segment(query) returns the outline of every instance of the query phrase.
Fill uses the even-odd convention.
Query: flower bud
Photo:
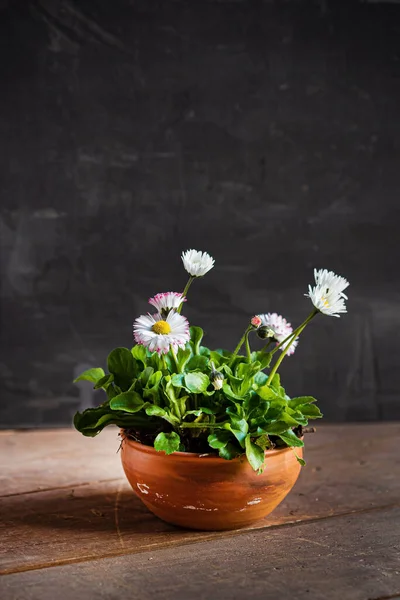
[[[220,390],[223,386],[224,377],[222,373],[218,371],[213,371],[210,376],[210,380],[215,390]]]
[[[262,322],[261,318],[257,315],[253,316],[250,322],[251,326],[255,329],[258,329],[260,326]]]
[[[216,370],[213,362],[211,360],[211,369],[210,380],[215,390],[219,390],[222,388],[224,379],[224,375],[220,372]]]
[[[263,326],[258,328],[257,332],[257,336],[262,339],[272,338],[275,337],[275,333],[270,327],[266,326]]]

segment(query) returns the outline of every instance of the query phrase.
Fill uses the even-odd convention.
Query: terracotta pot
[[[152,447],[141,444],[125,438],[121,450],[122,464],[127,478],[133,489],[149,510],[164,521],[187,528],[206,530],[223,530],[240,528],[250,525],[268,515],[285,497],[296,482],[301,468],[290,448],[266,451],[266,468],[259,476],[251,467],[244,456],[230,461],[211,455],[177,452],[170,455],[157,451]],[[302,457],[302,448],[296,448],[298,455]]]

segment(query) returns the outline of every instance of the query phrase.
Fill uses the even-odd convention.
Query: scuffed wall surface
[[[303,297],[315,266],[331,268],[351,279],[349,314],[338,320],[320,316],[307,330],[294,357],[288,359],[282,370],[289,394],[316,394],[327,417],[339,420],[400,418],[398,391],[400,387],[398,240],[399,196],[400,7],[352,3],[340,9],[334,3],[223,1],[34,0],[0,3],[1,111],[0,115],[1,357],[0,426],[68,424],[75,409],[95,401],[89,388],[76,389],[71,383],[74,373],[89,365],[103,365],[108,351],[116,345],[131,346],[132,319],[147,309],[146,298],[159,291],[183,289],[186,279],[179,258],[181,250],[191,247],[208,250],[216,258],[217,268],[192,287],[186,315],[206,330],[208,345],[233,347],[254,312],[280,311],[295,325],[309,313],[309,301]]]

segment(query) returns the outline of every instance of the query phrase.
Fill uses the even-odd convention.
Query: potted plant
[[[107,425],[117,425],[122,431],[121,453],[123,468],[134,491],[151,511],[165,521],[186,527],[201,529],[228,529],[246,526],[270,513],[292,488],[304,463],[302,456],[304,429],[308,421],[322,416],[312,396],[289,397],[282,384],[278,370],[284,358],[294,354],[301,332],[318,313],[337,317],[346,312],[344,291],[349,284],[344,278],[326,270],[314,270],[315,283],[306,294],[313,304],[311,314],[295,329],[278,313],[259,314],[250,318],[244,333],[233,352],[221,349],[211,350],[202,344],[203,330],[190,324],[181,312],[186,301],[191,284],[213,268],[214,260],[208,253],[189,250],[182,254],[183,264],[190,277],[182,293],[160,293],[148,300],[154,312],[136,318],[133,328],[136,344],[131,348],[115,348],[107,358],[108,374],[101,368],[88,369],[76,379],[92,381],[95,389],[104,389],[108,399],[100,406],[75,414],[74,425],[85,436],[95,436]],[[261,348],[252,351],[249,343],[257,340]]]

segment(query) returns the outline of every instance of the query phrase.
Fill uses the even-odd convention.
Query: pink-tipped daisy
[[[135,341],[140,344],[148,348],[150,352],[157,352],[159,355],[168,353],[171,348],[176,352],[179,347],[183,348],[190,338],[189,325],[187,319],[174,311],[171,311],[164,319],[159,313],[152,315],[143,315],[135,320],[133,329]]]
[[[156,308],[157,313],[160,313],[163,317],[167,315],[172,310],[177,310],[182,303],[186,302],[186,298],[180,293],[174,292],[168,292],[164,293],[159,293],[154,296],[147,301]]]
[[[265,327],[268,331],[267,336],[273,338],[279,344],[289,336],[293,331],[291,324],[286,321],[286,319],[276,313],[268,313],[259,315],[262,323],[261,327]],[[298,338],[297,338],[291,342],[290,347],[287,352],[287,356],[293,354],[298,344]],[[279,347],[282,351],[286,349],[288,342],[286,342]]]

